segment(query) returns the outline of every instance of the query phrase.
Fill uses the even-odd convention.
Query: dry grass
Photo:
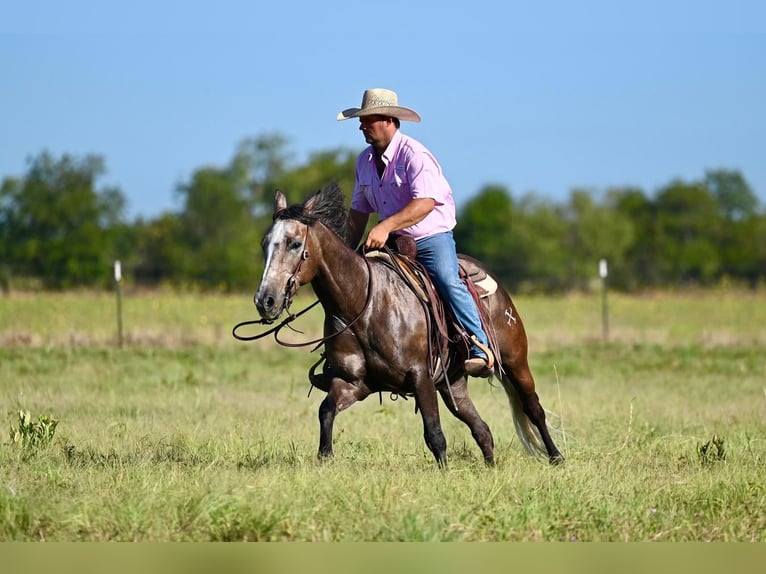
[[[766,293],[724,289],[711,291],[695,291],[676,293],[654,293],[634,297],[615,293],[609,295],[609,341],[623,344],[734,346],[766,345]],[[257,318],[250,293],[228,295],[161,292],[128,293],[123,297],[123,330],[125,343],[176,347],[190,344],[231,345],[231,328],[240,321]],[[14,293],[0,299],[0,345],[61,346],[115,345],[117,338],[117,307],[115,295],[110,293]],[[603,341],[601,300],[599,295],[576,294],[557,298],[534,296],[516,297],[516,303],[527,328],[531,347],[537,351]],[[294,325],[305,332],[307,339],[318,335],[321,327],[321,310],[316,307]],[[309,290],[294,302],[293,312],[301,309],[314,301]],[[292,340],[301,341],[300,334],[295,334]]]

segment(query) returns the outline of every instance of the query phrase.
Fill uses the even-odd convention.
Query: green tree
[[[253,208],[252,201],[246,192],[248,183],[241,179],[241,173],[231,168],[220,169],[209,167],[199,169],[193,174],[190,182],[179,185],[177,190],[183,201],[183,207],[179,216],[180,234],[184,251],[182,261],[173,263],[172,268],[180,268],[183,276],[194,283],[226,290],[236,287],[243,287],[252,282],[252,265],[260,259],[259,248],[260,239],[252,215]]]
[[[287,197],[289,203],[302,201],[311,193],[320,189],[332,181],[337,182],[347,199],[347,208],[350,203],[350,198],[353,191],[354,181],[354,168],[356,154],[348,149],[340,148],[311,154],[305,164],[282,174],[273,180],[273,187],[270,191],[269,215],[273,207],[274,189],[280,189]]]
[[[570,225],[569,239],[570,243],[569,250],[572,262],[573,283],[582,287],[587,287],[589,283],[596,275],[597,265],[600,259],[606,259],[613,272],[624,267],[626,253],[634,242],[635,234],[633,225],[628,217],[605,204],[597,202],[594,193],[585,190],[577,189],[571,192],[568,213]]]
[[[758,199],[741,173],[737,171],[723,170],[706,171],[704,184],[715,199],[722,214],[727,221],[739,221],[754,216],[758,207]]]
[[[725,223],[722,227],[718,245],[721,262],[720,272],[728,278],[741,279],[754,286],[763,275],[762,263],[765,240],[760,222],[763,218],[757,214],[758,199],[743,176],[738,171],[716,170],[706,172],[704,184],[716,201],[721,215]]]
[[[551,200],[534,193],[524,195],[516,204],[514,216],[514,232],[518,239],[517,258],[522,262],[524,267],[517,280],[517,289],[521,291],[541,290],[545,292],[558,292],[571,288],[571,254],[568,250],[567,243],[569,224],[564,216],[562,208]]]
[[[633,240],[624,255],[624,261],[610,272],[610,284],[630,290],[642,287],[659,285],[661,273],[659,263],[660,255],[657,250],[656,233],[656,209],[653,202],[641,189],[633,187],[619,188],[607,189],[606,203],[615,213],[630,222],[633,230]]]
[[[457,225],[454,231],[455,241],[459,251],[481,260],[491,270],[496,273],[503,283],[510,285],[524,271],[523,258],[518,251],[518,243],[514,239],[514,213],[512,196],[505,187],[498,185],[488,185],[481,189],[478,194],[465,203],[460,210]]]
[[[279,133],[269,133],[257,137],[244,139],[239,144],[230,165],[230,170],[239,184],[245,186],[240,192],[250,200],[254,216],[259,217],[266,216],[272,212],[274,193],[278,179],[291,169],[292,161],[292,155],[287,148],[289,142],[285,136]]]
[[[2,254],[13,270],[24,275],[40,279],[48,288],[63,288],[78,285],[89,285],[106,280],[114,256],[112,228],[121,222],[125,201],[121,191],[115,187],[96,187],[97,182],[106,172],[104,161],[100,156],[90,155],[80,159],[65,154],[58,160],[46,151],[29,160],[28,172],[20,179],[7,178],[3,181],[0,222],[3,228],[1,235],[6,246]]]
[[[185,279],[183,264],[188,253],[188,249],[184,243],[180,218],[177,214],[166,213],[148,222],[140,220],[134,223],[134,249],[129,261],[133,271],[133,277],[137,284],[155,286],[165,283],[173,285],[182,285]]]
[[[721,254],[723,261],[721,272],[729,279],[741,280],[752,287],[758,287],[766,278],[766,215],[753,215],[745,219],[732,222],[726,226],[726,239],[721,248]]]
[[[675,181],[659,191],[656,200],[658,253],[662,254],[662,263],[665,281],[675,282],[708,284],[717,277],[721,264],[721,256],[718,247],[723,221],[716,200],[704,184],[699,182],[687,183],[680,181]]]
[[[311,155],[307,163],[296,166],[291,165],[286,139],[277,133],[246,139],[239,144],[229,165],[224,167],[206,167],[196,170],[188,181],[179,185],[176,190],[182,205],[178,214],[165,214],[160,219],[140,224],[137,233],[138,258],[135,267],[136,279],[141,282],[182,284],[187,283],[220,289],[253,288],[261,273],[262,263],[260,240],[265,228],[270,224],[275,190],[280,189],[285,192],[291,202],[297,202],[333,180],[338,181],[349,197],[353,186],[354,155],[348,150],[331,150]]]

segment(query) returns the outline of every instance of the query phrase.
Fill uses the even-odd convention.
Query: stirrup
[[[492,370],[495,362],[493,353],[489,348],[477,340],[476,336],[472,335],[470,338],[473,344],[486,354],[487,359],[486,361],[488,369]]]

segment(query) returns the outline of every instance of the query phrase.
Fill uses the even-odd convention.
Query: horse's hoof
[[[320,463],[327,462],[333,459],[334,455],[333,451],[328,453],[318,452],[317,457],[317,459]]]
[[[563,455],[559,454],[550,457],[549,461],[552,466],[556,466],[563,465],[566,461],[566,460]]]

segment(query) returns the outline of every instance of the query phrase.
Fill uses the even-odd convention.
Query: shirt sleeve
[[[445,195],[448,191],[448,187],[441,173],[440,167],[431,154],[424,150],[412,154],[408,163],[408,173],[410,185],[410,189],[413,199],[418,198],[429,198],[434,200],[438,204],[443,204],[445,200]]]

